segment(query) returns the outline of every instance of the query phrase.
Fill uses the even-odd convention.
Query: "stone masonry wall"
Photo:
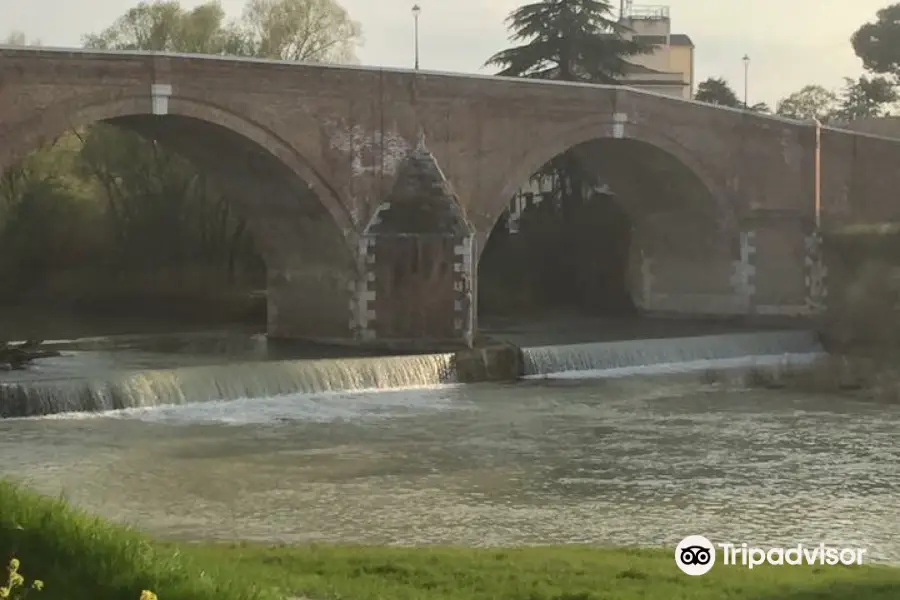
[[[680,291],[665,284],[666,273],[690,273],[689,261],[678,259],[663,271],[663,256],[647,254],[647,299],[662,293],[688,307],[701,295],[721,306],[730,293],[736,306],[749,305],[755,311],[804,312],[822,271],[814,257],[807,266],[808,227],[736,227],[742,219],[759,210],[778,211],[796,221],[810,220],[815,186],[815,130],[811,124],[653,95],[619,87],[569,85],[512,79],[189,56],[121,54],[94,51],[2,48],[0,56],[0,171],[70,128],[142,114],[161,120],[174,116],[206,122],[243,137],[278,160],[295,179],[306,182],[350,250],[355,248],[378,206],[388,201],[405,159],[423,131],[468,231],[455,233],[457,245],[474,232],[476,261],[495,222],[521,184],[552,157],[596,139],[645,144],[684,166],[711,195],[719,215],[715,226],[731,224],[736,248],[739,230],[755,232],[752,282],[727,265],[736,261],[747,269],[745,258],[724,254],[714,273],[725,291],[699,291],[706,283],[687,275]],[[821,136],[821,214],[823,226],[900,220],[900,205],[893,196],[900,187],[900,140],[825,128]],[[350,267],[348,281],[320,286],[324,295],[304,309],[294,296],[313,284],[297,284],[304,249],[297,234],[279,232],[276,242],[280,264],[273,271],[273,327],[297,336],[301,314],[330,307],[340,297],[341,323],[363,333],[368,300],[349,297],[372,292],[369,281],[350,283],[357,266]],[[294,222],[286,195],[265,220]],[[262,196],[247,203],[249,212],[275,200]],[[698,236],[685,230],[684,240]]]

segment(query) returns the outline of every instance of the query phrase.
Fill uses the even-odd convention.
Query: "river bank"
[[[874,566],[850,567],[759,567],[753,570],[729,566],[718,567],[702,578],[692,578],[677,571],[671,549],[597,548],[576,545],[515,548],[414,547],[410,548],[333,545],[280,546],[224,543],[179,543],[153,540],[133,530],[111,525],[67,506],[63,501],[42,497],[3,480],[0,484],[0,553],[20,558],[26,580],[41,579],[45,586],[39,597],[48,600],[118,600],[138,597],[142,589],[151,589],[163,600],[259,600],[293,598],[364,600],[403,598],[414,600],[562,600],[631,600],[641,598],[690,598],[694,600],[780,600],[865,598],[869,600],[894,600],[900,585],[900,569]]]

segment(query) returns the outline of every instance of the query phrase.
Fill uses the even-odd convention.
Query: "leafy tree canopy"
[[[24,33],[20,31],[11,31],[6,37],[3,42],[4,45],[15,46],[26,46],[27,42],[26,37]]]
[[[778,104],[777,114],[790,118],[805,120],[817,119],[823,123],[834,122],[846,122],[861,118],[885,116],[888,112],[887,107],[898,99],[895,87],[889,80],[880,77],[872,78],[863,76],[857,79],[845,78],[845,85],[838,93],[817,85],[809,85],[781,100]]]
[[[863,62],[865,69],[871,72],[896,76],[900,75],[900,3],[894,3],[876,12],[876,20],[862,25],[853,35],[851,40],[854,51]]]
[[[522,42],[518,46],[496,53],[484,65],[500,67],[498,75],[606,83],[615,83],[626,71],[628,57],[650,51],[644,45],[627,38],[628,30],[612,18],[612,4],[605,0],[543,0],[520,6],[506,18],[511,42]]]
[[[835,93],[819,85],[808,85],[778,102],[776,110],[777,114],[786,117],[801,120],[808,120],[817,119],[826,123],[834,114],[838,107],[838,98]]]
[[[11,46],[40,46],[41,44],[40,40],[34,40],[28,41],[25,33],[21,31],[11,31],[3,40],[1,44]]]
[[[106,49],[171,51],[176,52],[249,56],[298,61],[325,62],[350,62],[356,60],[355,51],[362,41],[361,28],[335,0],[249,0],[240,19],[229,23],[220,2],[216,0],[202,4],[192,9],[186,9],[176,0],[167,0],[159,2],[143,2],[130,9],[111,26],[99,34],[85,36],[85,46]]]
[[[732,88],[724,78],[715,78],[711,77],[700,83],[695,94],[695,99],[699,101],[723,106],[734,107],[739,107],[743,105]]]
[[[856,119],[870,117],[880,117],[888,115],[888,107],[898,100],[898,95],[895,87],[892,82],[883,77],[870,78],[862,76],[857,79],[845,78],[845,85],[840,95],[840,104],[836,117],[844,121],[850,121]]]

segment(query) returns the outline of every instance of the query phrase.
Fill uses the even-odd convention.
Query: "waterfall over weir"
[[[824,351],[815,333],[810,331],[773,331],[660,339],[650,339],[523,348],[525,377],[585,377],[687,372],[697,370],[808,362],[816,357],[823,355]]]
[[[95,378],[27,380],[0,383],[0,418],[35,416],[72,412],[98,412],[128,408],[297,394],[308,394],[375,389],[395,389],[431,386],[455,381],[450,354],[423,355],[333,360],[301,360],[245,363],[114,373]]]

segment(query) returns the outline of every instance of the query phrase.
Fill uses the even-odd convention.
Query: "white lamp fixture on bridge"
[[[421,8],[418,4],[414,4],[412,8],[412,12],[414,20],[414,47],[415,57],[414,66],[415,70],[419,70],[419,16],[421,12]]]

